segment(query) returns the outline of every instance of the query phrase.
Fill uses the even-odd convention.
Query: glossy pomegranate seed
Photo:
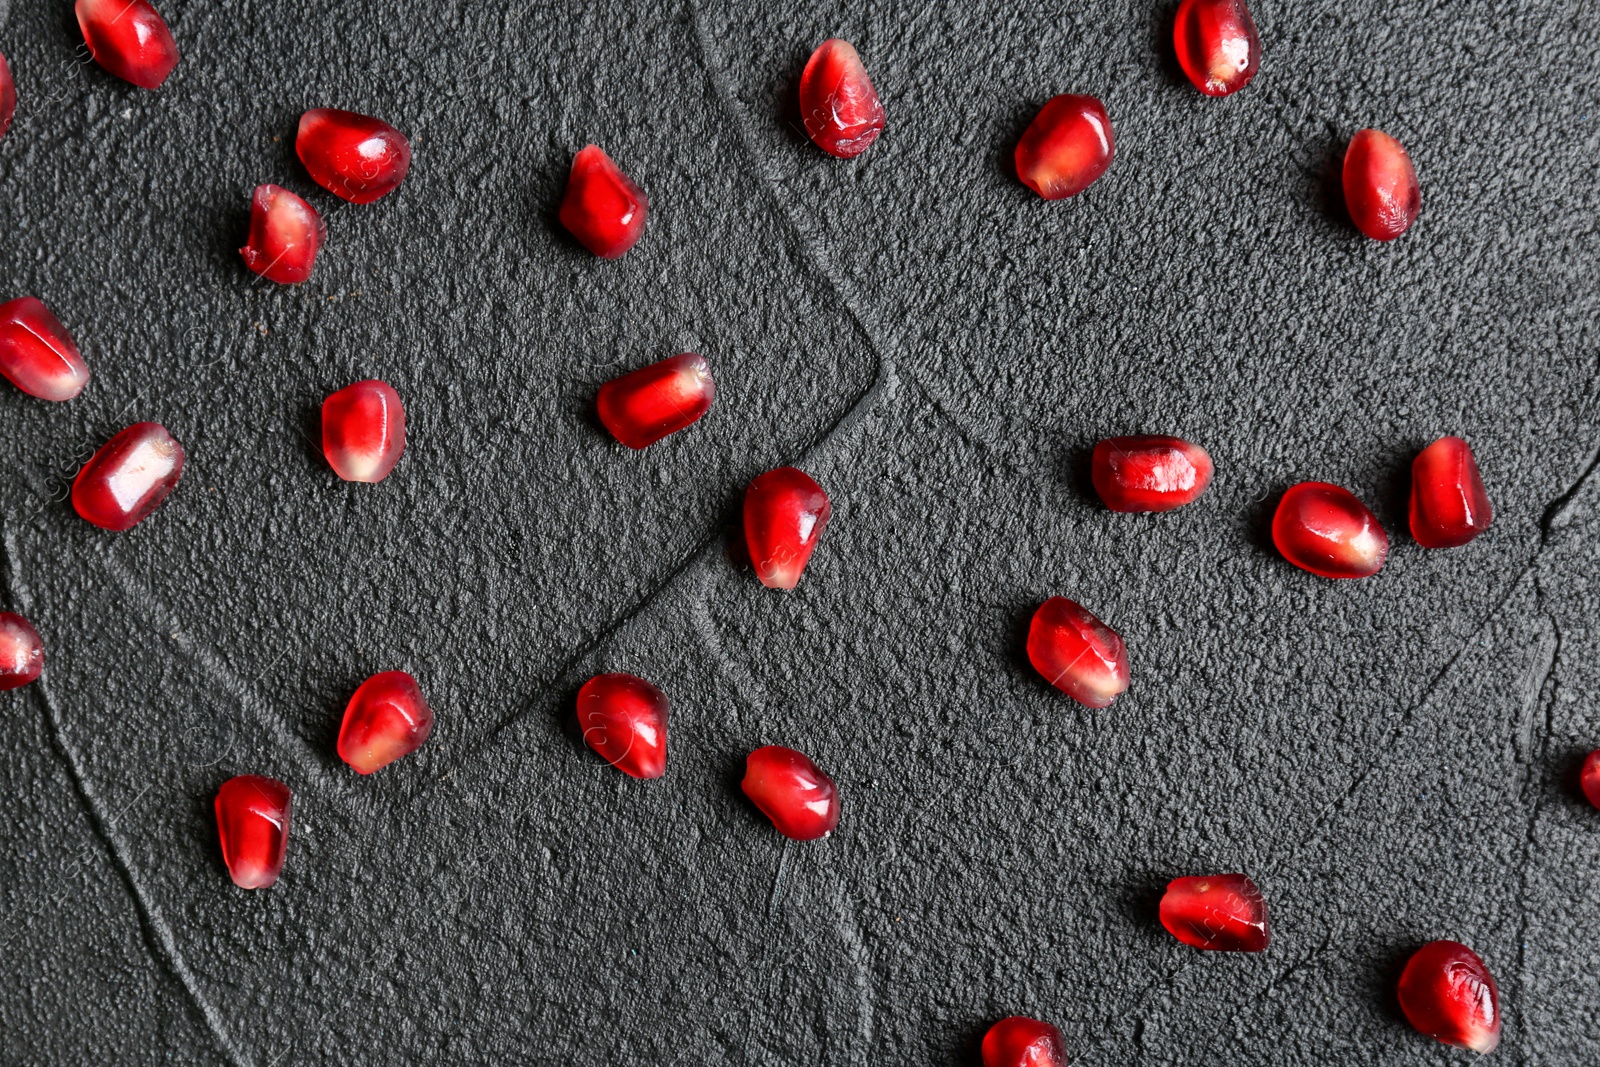
[[[1030,662],[1041,675],[1055,687],[1088,707],[1101,708],[1108,706],[1128,687],[1130,680],[1129,662],[1125,644],[1119,635],[1081,605],[1060,596],[1051,598],[1038,608],[1032,619],[1027,645]]]
[[[984,1036],[981,1047],[983,1067],[1066,1067],[1068,1062],[1063,1036],[1055,1026],[1028,1017],[1012,1016],[995,1023]]]
[[[66,401],[80,394],[90,378],[89,370],[67,330],[42,302],[33,297],[21,297],[0,305],[0,373],[25,393],[45,400]]]
[[[1083,191],[1104,173],[1114,158],[1114,140],[1111,122],[1102,102],[1091,96],[1059,95],[1047,102],[1021,137],[1015,149],[1015,165],[1020,181],[1047,200],[1063,199]]]
[[[0,53],[0,137],[3,137],[9,128],[15,112],[16,96],[14,80],[8,63],[4,55]]]
[[[402,455],[406,442],[406,414],[399,395],[391,386],[381,380],[366,380],[346,387],[326,398],[322,410],[323,449],[329,463],[341,480],[376,484],[388,476]]]
[[[1183,877],[1170,882],[1159,906],[1160,921],[1171,934],[1185,944],[1204,950],[1262,952],[1269,946],[1270,934],[1266,905],[1262,893],[1252,880],[1241,874]]]
[[[1600,750],[1596,750],[1589,753],[1584,762],[1580,774],[1580,784],[1585,796],[1594,807],[1600,810]]]
[[[284,863],[290,824],[291,796],[286,784],[268,777],[248,775],[231,778],[220,787],[215,799],[215,810],[223,858],[234,884],[246,889],[267,888],[277,881]]]
[[[873,144],[887,124],[885,111],[856,49],[849,42],[836,38],[825,41],[814,51],[802,73],[799,90],[801,115],[808,135],[824,151],[838,158],[849,159],[861,154]]]
[[[1108,438],[1095,445],[1092,458],[1092,480],[1098,494],[1109,509],[1118,512],[1165,512],[1192,502],[1207,488],[1213,473],[1213,464],[1207,452],[1199,446],[1175,437],[1154,435]]]
[[[15,689],[30,683],[38,678],[42,670],[44,657],[42,641],[37,631],[27,619],[15,613],[0,612],[0,691]]]
[[[110,73],[141,88],[156,89],[163,83],[179,61],[179,51],[166,23],[148,0],[76,0],[76,15],[82,33],[93,59]]]
[[[1423,547],[1432,549],[1458,547],[1468,543],[1488,528],[1492,520],[1492,508],[1472,450],[1465,440],[1448,435],[1435,441],[1420,453],[1413,462],[1409,517],[1413,537]]]
[[[599,390],[597,404],[600,420],[616,439],[631,449],[641,449],[698,421],[710,407],[715,395],[715,387],[707,360],[695,353],[684,353],[640,369],[606,383]]]
[[[279,284],[297,284],[306,281],[312,272],[316,256],[326,236],[326,225],[313,207],[296,194],[275,185],[264,184],[257,187],[253,195],[251,223],[247,245],[240,250],[247,267],[257,274]]]
[[[296,151],[313,180],[342,199],[358,204],[369,204],[392,192],[405,178],[411,164],[411,147],[406,137],[391,125],[376,118],[344,110],[324,108],[309,110],[302,115],[297,132]]]
[[[77,475],[71,493],[74,508],[82,518],[101,528],[114,531],[126,531],[140,522],[158,507],[179,483],[185,460],[184,449],[161,424],[142,421],[126,428],[101,447]]]
[[[1330,579],[1354,579],[1376,574],[1384,564],[1389,548],[1388,538],[1374,514],[1348,490],[1327,483],[1301,482],[1287,490],[1275,513],[1272,528],[1273,541],[1285,559],[1308,572]]]
[[[1499,1044],[1501,1024],[1497,987],[1484,962],[1468,947],[1455,941],[1441,940],[1426,944],[1409,959],[1397,987],[1401,1006],[1409,1022],[1419,1031],[1446,1044],[1488,1054]]]
[[[626,673],[613,673],[593,677],[578,691],[577,714],[585,743],[619,770],[637,779],[661,778],[666,772],[668,699],[660,689],[644,679]]]
[[[337,742],[337,750],[341,759],[359,774],[368,775],[417,750],[430,736],[435,717],[414,678],[404,671],[389,671],[372,676],[360,685],[347,705]]]
[[[1260,60],[1260,39],[1244,0],[1183,0],[1176,14],[1174,40],[1177,57],[1186,76],[1201,92],[1211,96],[1225,96],[1244,88],[1256,73]]]
[[[795,750],[779,746],[767,746],[750,753],[741,787],[746,795],[783,835],[794,840],[807,841],[825,837],[837,827],[841,810],[838,794],[834,781],[805,755]]]
[[[574,159],[559,216],[563,225],[592,253],[605,259],[617,259],[633,247],[642,236],[648,214],[648,196],[598,147],[591,144],[582,149]]]
[[[758,578],[766,587],[789,590],[795,588],[829,521],[832,510],[827,495],[811,477],[794,467],[780,467],[759,476],[747,486],[743,511],[747,548]]]
[[[1381,131],[1366,128],[1355,135],[1348,146],[1343,165],[1343,185],[1347,206],[1353,222],[1362,233],[1375,240],[1388,241],[1397,238],[1411,226],[1420,212],[1420,189],[1411,160],[1399,142]]]

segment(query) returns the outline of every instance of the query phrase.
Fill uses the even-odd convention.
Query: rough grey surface
[[[1498,1062],[1589,1064],[1600,1032],[1600,819],[1574,788],[1576,760],[1600,742],[1597,346],[1600,26],[1583,3],[1257,3],[1266,59],[1255,84],[1228,101],[1203,100],[1175,73],[1166,4],[570,3],[164,0],[185,59],[161,92],[135,91],[87,64],[67,3],[0,3],[0,44],[19,80],[19,117],[0,145],[0,296],[40,295],[74,331],[97,376],[78,401],[52,406],[0,389],[1,604],[32,616],[48,642],[45,680],[0,698],[0,1058],[6,1063],[970,1064],[987,1023],[1016,1011],[1056,1021],[1078,1063],[1447,1064],[1467,1059],[1408,1030],[1390,992],[1407,951],[1436,936],[1472,943],[1499,977],[1508,1024]],[[1282,563],[1264,535],[1275,494],[1303,477],[1338,481],[1373,503],[1395,537],[1391,563],[1373,580],[1326,583]],[[76,519],[63,489],[90,449],[136,418],[164,421],[192,457],[179,492],[135,532],[113,537]],[[731,549],[742,485],[783,462],[802,464],[832,493],[834,525],[795,595],[764,591]],[[364,209],[313,188],[291,151],[298,112],[326,104],[379,114],[414,136],[415,168],[398,194]],[[1220,473],[1197,505],[1161,518],[1109,515],[1085,488],[1086,449],[1111,432],[1177,432],[1206,444]],[[1114,708],[1091,713],[1043,686],[1021,654],[1027,615],[1052,593],[1080,599],[1127,636],[1136,681]],[[1063,90],[1103,96],[1118,130],[1118,161],[1091,191],[1044,205],[1008,173],[1010,145],[1040,103]],[[856,163],[829,160],[797,135],[786,102],[808,49],[831,34],[857,43],[889,109],[887,134]],[[584,750],[570,724],[575,687],[600,669],[650,676],[673,698],[671,772],[657,784],[627,781]],[[638,455],[595,428],[591,396],[607,377],[688,348],[708,355],[720,395],[703,423]],[[1408,458],[1443,432],[1474,442],[1498,510],[1494,529],[1467,549],[1427,554],[1403,533]],[[1277,940],[1261,958],[1200,956],[1159,930],[1153,905],[1167,878],[1222,869],[1250,872],[1269,896]],[[411,444],[395,475],[377,488],[338,483],[314,445],[321,397],[369,375],[393,382],[409,405]],[[272,891],[236,891],[221,866],[208,806],[221,780],[248,771],[285,778],[298,804],[288,866]],[[434,739],[414,758],[358,781],[331,749],[344,700],[367,674],[398,667],[418,676],[440,716]],[[802,746],[842,782],[846,817],[827,843],[786,847],[737,794],[743,753],[765,742]],[[619,263],[595,262],[552,222],[572,152],[600,142],[653,196],[646,239]],[[1392,246],[1363,241],[1342,217],[1333,178],[1343,141],[1372,124],[1410,147],[1425,191],[1421,221]],[[326,211],[332,237],[309,285],[282,290],[252,278],[237,259],[251,187],[266,180],[296,189]]]

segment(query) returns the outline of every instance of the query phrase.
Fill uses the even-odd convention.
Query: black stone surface
[[[52,406],[0,388],[1,604],[32,616],[48,643],[45,680],[0,698],[0,1059],[9,1064],[971,1064],[986,1025],[1018,1011],[1057,1022],[1077,1063],[1448,1064],[1470,1059],[1411,1032],[1391,994],[1405,954],[1436,936],[1470,942],[1499,977],[1507,1023],[1498,1063],[1589,1064],[1600,1028],[1600,819],[1575,789],[1576,761],[1600,740],[1597,363],[1600,23],[1579,3],[1257,3],[1264,68],[1238,97],[1204,100],[1175,71],[1165,3],[1035,4],[163,0],[185,58],[160,92],[136,91],[88,64],[67,2],[0,1],[0,47],[17,73],[20,112],[0,147],[0,297],[37,294],[73,329],[96,375],[79,400]],[[1276,493],[1307,477],[1349,485],[1393,532],[1391,563],[1370,581],[1327,583],[1287,566],[1265,536]],[[64,489],[89,450],[135,419],[164,421],[191,455],[181,488],[151,520],[119,537],[77,520]],[[796,594],[763,590],[733,549],[742,485],[781,462],[801,464],[831,491],[836,518]],[[369,208],[345,206],[311,185],[291,150],[298,113],[325,104],[378,114],[414,136],[416,165],[400,192]],[[1082,466],[1095,439],[1119,432],[1179,432],[1212,450],[1219,476],[1201,502],[1169,516],[1113,516],[1093,500]],[[1031,608],[1058,592],[1087,604],[1128,638],[1135,683],[1114,708],[1091,713],[1050,690],[1027,668],[1021,642]],[[1105,98],[1119,137],[1115,166],[1075,201],[1042,204],[1009,174],[1010,146],[1039,104],[1063,90]],[[886,102],[888,132],[856,163],[828,159],[798,135],[785,105],[808,50],[829,34],[856,42]],[[658,783],[628,781],[584,750],[571,723],[575,687],[601,669],[652,677],[673,697],[671,771]],[[605,378],[687,348],[708,355],[720,393],[705,421],[638,455],[595,427],[591,396]],[[1445,432],[1474,442],[1498,512],[1493,530],[1467,549],[1428,554],[1403,531],[1409,457]],[[1171,876],[1249,872],[1266,890],[1277,937],[1262,957],[1201,956],[1160,930],[1153,904]],[[208,807],[218,783],[245,771],[281,776],[297,794],[289,862],[277,888],[246,894],[226,880]],[[343,485],[319,458],[316,410],[328,391],[376,375],[401,390],[412,425],[406,457],[382,486]],[[414,672],[440,715],[434,738],[416,757],[360,781],[333,754],[336,723],[355,684],[386,668]],[[841,781],[846,816],[830,841],[787,847],[737,793],[743,753],[765,742],[801,746]],[[553,223],[571,153],[598,141],[653,197],[646,239],[619,263],[594,261]],[[1341,215],[1335,175],[1343,142],[1373,124],[1409,146],[1424,186],[1421,221],[1392,246],[1363,241]],[[310,284],[287,290],[254,279],[238,260],[251,188],[286,184],[326,211],[331,237]]]

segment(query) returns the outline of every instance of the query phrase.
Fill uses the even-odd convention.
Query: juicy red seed
[[[615,767],[636,779],[658,779],[666,773],[668,699],[661,690],[648,681],[626,673],[597,675],[584,684],[577,696],[577,716],[585,743]]]
[[[67,330],[42,302],[33,297],[21,297],[0,305],[0,373],[25,393],[45,400],[66,401],[80,394],[90,378],[89,370]]]
[[[715,387],[707,360],[695,353],[685,353],[661,361],[605,383],[599,390],[597,404],[600,420],[616,439],[631,449],[641,449],[698,421],[710,407],[715,395]]]
[[[1455,941],[1443,940],[1427,943],[1410,958],[1400,978],[1398,993],[1401,1006],[1409,1022],[1420,1032],[1447,1044],[1485,1054],[1493,1051],[1499,1043],[1501,1024],[1497,986],[1482,960],[1468,947]]]
[[[299,123],[295,149],[312,179],[324,188],[347,201],[359,204],[369,204],[392,192],[407,175],[411,161],[411,147],[406,137],[392,126],[378,119],[350,111],[324,108],[305,111]]]
[[[1207,452],[1199,446],[1175,437],[1155,435],[1112,437],[1101,441],[1094,448],[1092,460],[1092,480],[1096,491],[1109,509],[1118,512],[1165,512],[1192,502],[1207,488],[1213,473],[1213,464]]]
[[[1412,466],[1412,484],[1409,509],[1409,522],[1415,540],[1426,549],[1449,548],[1465,545],[1487,529],[1492,521],[1492,508],[1472,450],[1466,441],[1458,437],[1448,436],[1436,440],[1416,457]]]
[[[0,137],[3,137],[9,128],[15,112],[16,96],[14,80],[8,63],[4,55],[0,53]]]
[[[266,888],[274,884],[282,872],[290,826],[291,794],[286,784],[268,777],[247,775],[230,779],[219,788],[214,805],[224,861],[235,884],[244,889]]]
[[[840,802],[834,781],[805,755],[795,750],[779,746],[767,746],[750,753],[741,787],[744,793],[784,836],[797,841],[815,840],[827,836],[837,827],[840,815]]]
[[[1115,152],[1112,125],[1103,103],[1092,96],[1059,95],[1047,102],[1021,137],[1015,149],[1015,165],[1020,181],[1046,200],[1064,199],[1083,191],[1103,174],[1113,160]]]
[[[633,247],[642,236],[648,214],[648,197],[599,147],[591,144],[582,149],[574,159],[559,216],[563,225],[592,253],[605,259],[617,259]]]
[[[1053,1025],[1024,1016],[1012,1016],[995,1023],[984,1036],[981,1047],[983,1067],[1065,1067],[1068,1062],[1064,1039],[1060,1031]]]
[[[279,284],[299,284],[309,279],[318,252],[326,236],[326,226],[314,208],[298,195],[272,184],[257,186],[253,196],[251,222],[247,245],[240,251],[247,267],[257,274]]]
[[[1600,808],[1600,750],[1596,750],[1589,753],[1584,762],[1580,774],[1580,783],[1585,796],[1594,807]]]
[[[337,742],[337,750],[341,759],[359,774],[368,775],[417,750],[430,737],[435,717],[414,677],[403,671],[389,671],[372,676],[359,686],[347,705]]]
[[[758,578],[766,587],[789,590],[795,588],[831,517],[831,505],[825,492],[810,476],[793,467],[781,467],[760,475],[749,484],[745,496],[743,513],[747,547]]]
[[[1051,598],[1038,608],[1032,619],[1027,645],[1030,662],[1041,675],[1055,687],[1088,707],[1101,708],[1108,706],[1128,687],[1130,680],[1129,660],[1125,644],[1119,635],[1081,605],[1060,596]]]
[[[1174,41],[1178,60],[1185,74],[1198,90],[1210,96],[1225,96],[1244,88],[1254,76],[1260,63],[1260,42],[1255,25],[1244,0],[1183,0],[1176,13]]]
[[[1393,240],[1405,232],[1417,218],[1421,208],[1420,190],[1412,162],[1400,142],[1376,129],[1363,129],[1355,135],[1348,146],[1343,165],[1343,186],[1348,210],[1357,228],[1368,237],[1380,241]]]
[[[41,673],[44,659],[43,646],[38,632],[26,618],[14,613],[0,611],[0,691],[15,689],[33,682]]]
[[[126,428],[101,447],[77,475],[71,494],[74,508],[82,518],[99,527],[114,531],[126,531],[140,522],[158,507],[179,483],[185,460],[184,449],[161,424],[142,422]]]
[[[1287,561],[1311,573],[1330,579],[1354,579],[1376,574],[1384,564],[1389,548],[1388,538],[1374,514],[1350,492],[1338,486],[1317,482],[1302,482],[1290,488],[1281,500],[1273,519],[1272,534],[1275,545]]]
[[[327,397],[322,408],[322,434],[325,457],[340,478],[348,482],[378,483],[389,475],[402,455],[406,442],[406,414],[399,394],[390,386],[381,380],[367,380],[350,385]]]
[[[162,84],[179,61],[179,52],[168,26],[148,0],[76,0],[77,20],[92,57],[108,72],[141,88],[156,89]]]
[[[856,49],[847,41],[835,38],[823,42],[813,53],[803,71],[799,87],[801,113],[807,133],[820,148],[837,158],[848,159],[860,155],[874,143],[887,124],[885,111]]]
[[[1241,874],[1183,877],[1170,882],[1159,906],[1160,919],[1164,927],[1182,943],[1204,950],[1262,952],[1269,946],[1270,934],[1266,905],[1261,891],[1251,879]]]

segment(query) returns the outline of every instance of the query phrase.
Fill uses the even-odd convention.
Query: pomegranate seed
[[[1458,547],[1468,543],[1488,528],[1492,520],[1492,508],[1472,450],[1460,437],[1448,436],[1436,440],[1419,454],[1413,462],[1409,517],[1413,537],[1422,547],[1432,549]]]
[[[801,113],[808,136],[825,152],[842,159],[854,158],[869,149],[886,126],[885,111],[857,51],[850,42],[835,38],[823,42],[813,53],[802,72],[799,89]]]
[[[1393,240],[1405,232],[1417,218],[1421,208],[1420,189],[1412,163],[1401,143],[1377,129],[1363,129],[1355,135],[1348,146],[1343,165],[1343,186],[1348,210],[1357,228],[1369,238],[1381,241]]]
[[[841,810],[838,794],[834,781],[805,755],[795,750],[779,746],[767,746],[750,753],[741,787],[745,794],[785,837],[799,841],[809,841],[825,837],[837,827]]]
[[[1497,987],[1484,962],[1468,947],[1455,941],[1439,940],[1423,945],[1409,960],[1399,981],[1398,993],[1401,1006],[1409,1022],[1420,1032],[1446,1044],[1488,1054],[1499,1044],[1501,1024]]]
[[[390,474],[403,453],[406,442],[406,414],[399,395],[391,386],[381,380],[366,380],[348,386],[327,397],[322,408],[323,447],[326,458],[338,476],[348,482],[379,483]]]
[[[1241,874],[1181,877],[1170,882],[1159,906],[1160,919],[1164,927],[1182,943],[1202,950],[1260,952],[1269,947],[1270,935],[1266,905],[1261,891],[1251,879]]]
[[[297,131],[296,151],[313,180],[324,188],[347,201],[358,204],[369,204],[392,192],[407,175],[411,161],[411,147],[406,137],[391,125],[373,117],[338,109],[322,108],[309,110],[302,115]]]
[[[360,685],[347,705],[337,742],[337,750],[341,759],[359,774],[368,775],[417,750],[428,738],[433,727],[434,715],[414,678],[403,670],[375,674]]]
[[[585,743],[619,770],[637,779],[661,778],[666,772],[668,699],[661,690],[648,681],[626,673],[597,675],[584,684],[577,696],[577,714]]]
[[[15,112],[16,100],[15,83],[8,63],[4,55],[0,53],[0,137],[3,137],[9,128]]]
[[[984,1036],[981,1047],[983,1067],[1066,1067],[1065,1043],[1061,1032],[1053,1025],[1024,1016],[1012,1016],[995,1023]]]
[[[1174,36],[1176,54],[1183,71],[1197,89],[1209,96],[1225,96],[1244,88],[1256,73],[1260,60],[1260,40],[1245,0],[1183,0],[1176,14]]]
[[[1129,656],[1122,638],[1089,611],[1071,600],[1057,596],[1045,601],[1033,616],[1027,646],[1030,661],[1036,670],[1055,687],[1088,707],[1103,708],[1110,705],[1130,684]]]
[[[44,657],[42,641],[37,631],[27,619],[15,613],[0,612],[0,691],[15,689],[30,683],[38,678],[42,670]]]
[[[77,20],[92,57],[108,72],[141,88],[156,89],[163,83],[179,61],[178,49],[166,23],[148,0],[75,0]]]
[[[698,421],[710,407],[715,395],[715,387],[707,360],[695,353],[685,353],[652,364],[606,383],[599,390],[597,404],[600,420],[617,440],[632,449],[642,449]]]
[[[1176,437],[1155,435],[1108,438],[1096,444],[1092,459],[1092,480],[1098,494],[1109,509],[1116,512],[1165,512],[1192,502],[1207,488],[1213,472],[1213,464],[1207,452],[1199,446]]]
[[[91,374],[67,330],[42,302],[33,297],[21,297],[0,305],[0,372],[22,391],[37,398],[54,401],[66,401],[80,395]]]
[[[1319,482],[1302,482],[1288,489],[1273,518],[1272,534],[1275,545],[1287,561],[1311,573],[1330,579],[1354,579],[1376,574],[1384,564],[1389,548],[1388,538],[1374,514],[1350,492],[1338,486]]]
[[[1593,806],[1600,809],[1600,750],[1596,750],[1589,753],[1584,762],[1580,774],[1580,781],[1581,787],[1586,797]]]
[[[269,777],[247,775],[231,778],[220,787],[215,799],[215,810],[223,858],[235,885],[247,889],[267,888],[276,882],[283,868],[290,825],[291,795],[286,784]]]
[[[316,256],[326,236],[326,225],[313,207],[298,195],[272,184],[264,184],[257,187],[253,195],[251,224],[247,245],[240,250],[247,267],[257,274],[279,284],[297,284],[306,281],[312,272]]]
[[[807,474],[793,467],[780,467],[757,477],[747,487],[743,511],[747,548],[758,578],[766,587],[789,590],[795,588],[831,516],[830,502],[822,488]]]
[[[130,529],[154,511],[177,486],[186,459],[183,448],[162,425],[143,421],[124,429],[99,449],[77,474],[71,493],[74,508],[83,519],[101,528],[118,532]]]
[[[591,253],[606,259],[618,259],[636,244],[642,236],[648,214],[648,198],[642,189],[623,173],[603,150],[592,144],[582,149],[574,159],[559,216],[562,223]]]
[[[1022,136],[1015,149],[1015,165],[1020,181],[1046,200],[1063,199],[1080,193],[1101,176],[1112,162],[1115,152],[1112,125],[1103,103],[1093,96],[1058,95],[1046,103]]]

